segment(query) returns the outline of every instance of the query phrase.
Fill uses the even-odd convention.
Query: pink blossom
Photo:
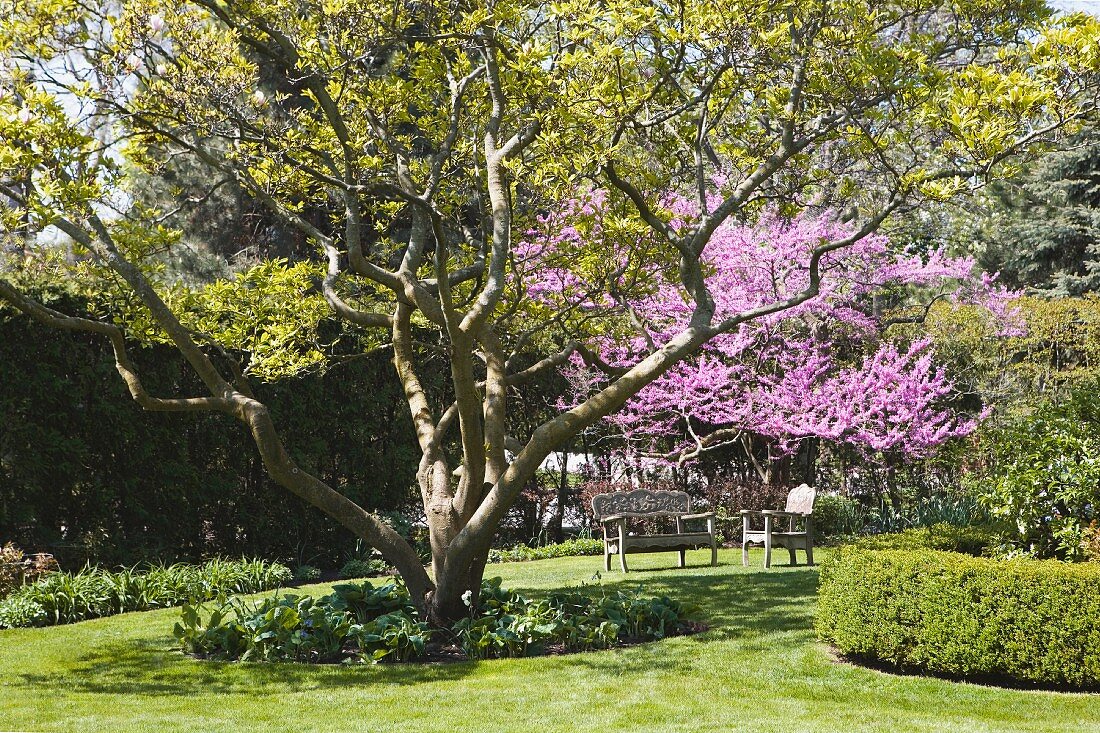
[[[972,433],[977,422],[949,407],[955,385],[936,363],[931,345],[923,340],[901,347],[883,338],[882,299],[904,291],[931,290],[949,301],[982,305],[1007,335],[1021,323],[1008,305],[1011,295],[990,276],[975,277],[975,261],[935,250],[923,256],[896,254],[885,236],[875,234],[822,257],[820,294],[793,308],[742,325],[709,341],[694,358],[681,362],[630,399],[621,411],[608,418],[631,444],[650,450],[660,441],[679,440],[690,430],[701,439],[717,428],[739,429],[766,437],[789,452],[807,437],[844,443],[869,453],[896,452],[922,457],[948,439]],[[648,241],[621,242],[606,234],[606,193],[592,190],[543,217],[516,250],[519,281],[527,297],[553,308],[605,314],[620,321],[627,307],[647,328],[648,336],[616,327],[598,341],[599,353],[606,362],[627,368],[686,327],[693,310],[671,264],[654,260]],[[715,322],[796,294],[809,284],[808,266],[815,246],[851,235],[845,226],[828,217],[801,216],[789,221],[768,215],[752,226],[727,224],[719,228],[702,256],[707,284],[716,304]],[[604,383],[604,376],[575,358],[564,371],[577,403]],[[675,231],[691,227],[700,218],[693,202],[671,195],[663,203]],[[583,253],[600,255],[583,267],[576,264]],[[693,448],[693,440],[677,445],[672,456]]]

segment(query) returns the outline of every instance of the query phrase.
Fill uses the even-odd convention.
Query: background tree
[[[86,260],[71,270],[119,321],[68,316],[23,296],[11,276],[0,281],[0,295],[44,324],[101,334],[112,342],[119,371],[136,401],[150,411],[223,411],[248,427],[272,479],[341,522],[396,566],[428,618],[442,621],[462,615],[464,592],[477,591],[492,538],[509,507],[550,452],[608,414],[712,338],[816,297],[824,275],[823,258],[866,237],[893,213],[927,198],[947,198],[996,173],[1003,160],[1046,139],[1093,102],[1096,22],[1077,15],[1044,28],[1049,12],[1041,2],[721,2],[558,4],[347,3],[340,0],[252,2],[135,0],[97,4],[29,0],[0,20],[5,92],[0,101],[0,181],[32,181],[28,190],[1,189],[15,205],[3,223],[59,231]],[[433,549],[430,575],[410,546],[383,521],[292,460],[267,406],[249,383],[319,363],[327,345],[315,338],[322,302],[347,323],[368,331],[364,348],[391,348],[422,453],[418,475]],[[311,243],[321,256],[319,266],[266,262],[255,272],[193,292],[168,284],[147,258],[177,237],[128,195],[122,153],[134,164],[152,168],[165,156],[191,157],[236,185]],[[512,387],[586,349],[587,336],[631,321],[615,299],[626,287],[644,290],[654,264],[677,274],[690,315],[585,400],[519,436],[509,434],[508,407]],[[748,220],[776,202],[788,214],[807,207],[850,211],[850,235],[817,243],[808,255],[802,289],[722,312],[706,282],[703,255],[719,227],[732,218]],[[617,240],[633,242],[626,263],[582,238],[558,243],[595,309],[533,309],[517,272],[514,243],[541,212],[573,198],[584,180],[612,191]],[[173,344],[205,385],[202,395],[161,398],[148,393],[127,353],[126,334]],[[445,353],[452,378],[442,395],[426,388],[421,367],[425,353]],[[270,105],[259,66],[297,91],[301,105]],[[693,217],[676,211],[670,193],[695,201]],[[519,372],[515,356],[530,353],[542,358]],[[459,449],[450,454],[447,435],[456,428]]]
[[[1100,290],[1100,134],[1092,124],[1066,142],[1066,146],[1045,156],[1011,179],[993,184],[987,194],[988,210],[976,227],[984,248],[980,256],[983,266],[990,271],[999,271],[1008,284],[1050,296],[1079,295]]]

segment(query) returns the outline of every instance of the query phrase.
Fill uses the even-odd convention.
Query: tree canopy
[[[130,393],[146,409],[225,411],[247,425],[273,478],[373,544],[398,568],[431,619],[460,615],[463,592],[477,590],[489,545],[504,513],[550,450],[623,404],[711,339],[816,298],[828,276],[828,254],[865,240],[894,212],[979,187],[1014,157],[1046,143],[1094,105],[1099,55],[1097,21],[1077,14],[1055,20],[1038,0],[860,0],[677,2],[350,2],[343,0],[126,0],[92,3],[69,0],[21,0],[0,18],[0,191],[9,201],[2,223],[13,234],[41,233],[68,242],[70,256],[56,261],[101,299],[106,319],[76,318],[47,308],[22,295],[16,274],[0,279],[0,295],[45,324],[98,333],[109,339]],[[434,551],[430,576],[410,546],[379,519],[292,461],[269,412],[248,383],[323,362],[322,307],[371,348],[391,350],[422,453],[419,477]],[[151,172],[182,156],[209,170],[210,191],[229,181],[316,248],[312,263],[267,262],[254,274],[184,292],[163,275],[154,258],[180,237],[134,193],[134,168]],[[821,237],[805,254],[800,288],[726,310],[708,282],[705,252],[727,221],[755,222],[765,210],[791,217],[803,211],[842,212],[848,227]],[[510,389],[577,354],[610,369],[607,383],[523,436],[509,432]],[[605,365],[587,344],[594,335],[635,327],[619,293],[646,293],[654,270],[666,273],[685,309],[683,317],[625,364]],[[572,306],[547,307],[531,297],[518,255],[527,232],[552,210],[573,211],[578,237],[557,242],[572,287],[592,293]],[[148,394],[126,350],[126,335],[174,344],[206,387],[204,394],[163,397]],[[611,237],[590,238],[588,213],[570,203],[595,188],[607,191]],[[446,355],[452,380],[442,395],[424,388],[418,364],[428,352]],[[13,255],[5,268],[17,272],[27,259]],[[447,435],[457,428],[458,449],[449,452]],[[519,355],[541,357],[521,370]]]

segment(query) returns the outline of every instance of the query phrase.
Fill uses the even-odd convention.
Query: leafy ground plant
[[[698,609],[663,596],[650,598],[638,590],[603,591],[602,587],[555,593],[544,599],[534,601],[501,587],[501,578],[484,581],[477,604],[468,599],[469,615],[448,629],[432,628],[420,618],[405,587],[395,581],[374,588],[370,583],[337,585],[331,594],[317,599],[296,595],[269,598],[255,605],[234,599],[208,612],[187,604],[173,631],[184,652],[201,657],[244,661],[351,662],[408,662],[431,657],[483,659],[528,656],[599,649],[693,632],[701,628],[689,619]],[[443,639],[430,647],[433,636]]]

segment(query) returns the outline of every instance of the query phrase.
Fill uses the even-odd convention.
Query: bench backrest
[[[792,489],[788,495],[784,511],[794,513],[808,515],[812,513],[814,504],[816,497],[816,489],[805,484],[803,484],[793,489]]]
[[[600,494],[594,497],[591,502],[594,514],[598,519],[613,515],[633,515],[637,516],[679,514],[689,513],[691,505],[690,498],[686,492],[677,491],[637,489],[631,491]]]

